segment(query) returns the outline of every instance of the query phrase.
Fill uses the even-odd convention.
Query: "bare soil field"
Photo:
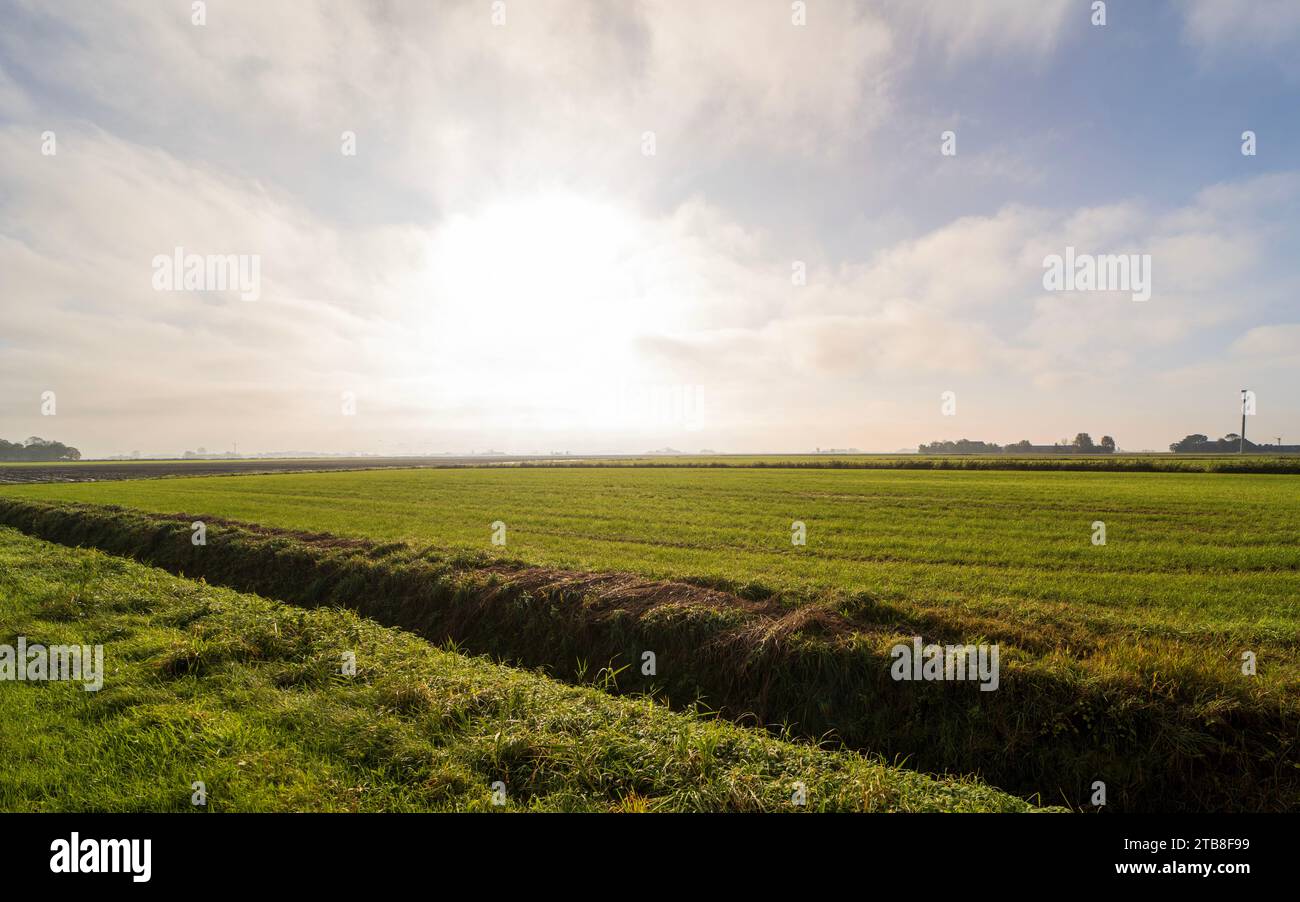
[[[336,471],[400,468],[420,468],[499,463],[514,463],[527,460],[553,460],[547,457],[437,456],[429,457],[296,458],[292,459],[174,460],[126,461],[101,461],[0,464],[0,484],[107,481],[182,476],[249,475],[272,473]]]

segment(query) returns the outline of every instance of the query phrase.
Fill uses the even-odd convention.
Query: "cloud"
[[[1250,329],[1231,344],[1231,351],[1236,354],[1252,358],[1264,363],[1300,363],[1300,324],[1289,323],[1273,325],[1259,326]]]
[[[5,69],[0,63],[0,117],[20,118],[30,115],[33,111],[33,107],[25,92],[13,77]]]
[[[163,15],[155,8],[121,0],[60,8],[21,7],[0,46],[42,92],[72,98],[96,110],[101,126],[137,133],[181,157],[217,157],[306,191],[304,169],[344,173],[338,151],[342,130],[358,134],[358,166],[398,195],[416,190],[437,209],[460,208],[540,180],[582,181],[609,189],[650,191],[669,170],[714,164],[742,147],[785,156],[817,155],[871,129],[887,111],[888,73],[895,64],[890,27],[869,12],[849,2],[817,3],[804,26],[793,25],[788,4],[759,7],[741,0],[697,5],[657,1],[622,8],[587,0],[508,4],[504,25],[493,25],[490,5],[476,2],[383,5],[330,2],[289,6],[252,2],[211,5],[206,26],[191,25],[187,7]],[[656,160],[642,156],[642,134],[656,133]]]
[[[491,5],[478,2],[376,5],[335,1],[295,5],[232,1],[209,6],[206,26],[192,25],[187,4],[166,11],[126,0],[99,0],[51,7],[22,4],[10,10],[0,49],[24,84],[65,117],[92,110],[96,126],[157,146],[182,159],[208,159],[298,193],[327,216],[354,218],[363,201],[372,216],[419,219],[548,182],[615,192],[673,207],[698,179],[742,154],[770,160],[852,163],[864,140],[895,116],[896,85],[904,78],[922,76],[931,59],[914,42],[934,42],[956,63],[1013,54],[1042,58],[1064,30],[1069,3],[907,3],[878,6],[835,0],[809,4],[805,25],[794,25],[790,4],[727,0],[696,5],[660,0],[618,7],[594,0],[551,0],[507,5],[505,24],[493,25]],[[338,152],[344,130],[357,134],[358,158],[347,162]],[[642,134],[656,133],[656,157],[642,156]]]
[[[1293,49],[1300,38],[1300,6],[1291,0],[1188,0],[1177,5],[1184,17],[1183,38],[1202,52],[1206,59],[1214,61],[1233,55],[1254,59],[1262,57],[1276,63],[1293,76],[1300,75]]]
[[[1174,348],[1217,326],[1258,313],[1259,303],[1237,297],[1245,276],[1286,257],[1286,230],[1278,231],[1278,211],[1262,220],[1247,200],[1261,196],[1261,184],[1249,180],[1204,191],[1184,207],[1162,212],[1133,202],[1068,211],[1010,205],[992,216],[963,217],[922,236],[882,250],[870,260],[830,270],[811,270],[807,286],[792,288],[780,278],[773,247],[748,252],[772,257],[771,277],[764,284],[733,282],[719,275],[701,301],[745,292],[751,308],[770,311],[767,321],[745,325],[735,320],[689,335],[660,336],[645,346],[671,364],[713,377],[740,368],[755,382],[792,371],[814,371],[847,378],[896,373],[944,372],[969,376],[1015,376],[1049,386],[1067,378],[1112,379],[1136,370],[1156,348]],[[1062,254],[1068,245],[1081,254],[1150,254],[1154,292],[1151,301],[1136,304],[1126,292],[1045,292],[1042,287],[1043,261],[1047,254]],[[1265,189],[1290,180],[1265,177]]]
[[[1144,196],[1109,196],[1080,159],[1058,124],[1024,134],[1003,127],[1024,111],[961,103],[949,86],[1005,69],[1042,71],[1075,31],[1088,28],[1086,3],[810,2],[806,26],[792,24],[790,4],[645,2],[622,7],[586,0],[508,3],[505,25],[492,25],[490,4],[209,3],[207,26],[191,25],[188,4],[164,8],[117,0],[53,6],[0,1],[7,27],[0,37],[0,262],[6,289],[1,377],[12,389],[1,409],[29,431],[40,390],[60,390],[60,427],[91,450],[122,451],[121,422],[146,449],[221,443],[238,431],[242,447],[366,447],[399,434],[449,447],[488,446],[578,406],[594,384],[707,385],[719,444],[799,441],[819,424],[857,423],[861,411],[909,422],[904,407],[949,386],[991,401],[1040,390],[1057,410],[1062,393],[1150,379],[1239,347],[1274,355],[1288,304],[1300,174],[1288,171],[1198,188],[1181,175]],[[1082,253],[1150,253],[1156,282],[1151,302],[1135,305],[1125,293],[1044,293],[1042,259],[1072,246]],[[258,303],[213,293],[152,291],[150,260],[179,246],[196,253],[259,254],[264,285]],[[1186,38],[1210,47],[1219,13],[1194,5]],[[1263,6],[1237,25],[1287,34],[1287,11]],[[937,134],[953,116],[963,133],[960,157],[939,158]],[[343,421],[337,403],[341,391],[356,391],[364,416]],[[58,131],[58,157],[40,156],[39,134]],[[596,424],[564,447],[608,441]],[[342,131],[357,132],[358,156],[340,154]],[[656,154],[642,154],[644,131],[656,133]]]
[[[1043,59],[1053,52],[1072,20],[1081,27],[1088,24],[1088,8],[1070,0],[1043,0],[1030,4],[1014,0],[983,0],[977,3],[953,3],[948,0],[899,0],[891,6],[895,20],[920,39],[937,45],[948,64],[964,63],[973,59],[1013,54],[1032,59]]]
[[[768,400],[815,392],[824,415],[859,402],[864,385],[1018,379],[1045,388],[1091,380],[1105,383],[1138,371],[1153,348],[1173,348],[1250,311],[1236,295],[1240,279],[1286,247],[1289,175],[1211,186],[1180,208],[1160,210],[1134,202],[1062,211],[1014,204],[991,215],[963,217],[855,262],[812,261],[806,285],[796,285],[782,236],[744,225],[700,197],[657,216],[557,189],[521,195],[425,226],[343,225],[321,220],[291,194],[89,128],[63,130],[58,157],[41,157],[27,128],[0,129],[0,153],[13,162],[0,181],[0,265],[6,273],[7,339],[19,349],[0,360],[0,374],[13,389],[5,413],[21,419],[44,389],[58,390],[68,422],[108,445],[116,418],[136,417],[146,447],[186,434],[210,445],[245,421],[270,445],[359,443],[436,420],[443,431],[519,423],[520,412],[580,407],[592,384],[620,381],[711,387],[717,421],[743,423],[742,412]],[[1069,245],[1085,253],[1151,253],[1156,291],[1146,305],[1110,294],[1044,294],[1042,258]],[[152,291],[150,260],[178,245],[196,253],[257,253],[262,258],[262,299],[248,304],[231,295]],[[1274,357],[1293,334],[1272,328],[1247,332],[1234,349]],[[363,427],[337,418],[338,396],[355,390],[369,416]]]
[[[348,372],[374,368],[396,329],[385,317],[403,293],[400,285],[386,297],[382,271],[397,272],[404,253],[402,229],[379,229],[343,238],[286,197],[93,131],[62,131],[57,157],[40,156],[25,128],[0,129],[0,153],[12,162],[0,183],[0,261],[5,279],[6,340],[15,346],[0,361],[0,376],[6,384],[5,414],[17,418],[31,415],[40,390],[64,390],[61,424],[84,418],[132,417],[144,438],[204,429],[209,407],[242,407],[249,418],[264,421],[314,393],[332,397]],[[170,254],[177,245],[192,253],[258,254],[262,261],[262,299],[243,303],[235,293],[157,292],[151,286],[153,256]],[[103,424],[99,440],[106,441],[111,424]]]

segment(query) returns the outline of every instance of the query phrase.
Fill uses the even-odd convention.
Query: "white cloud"
[[[1265,362],[1279,362],[1300,363],[1300,324],[1290,323],[1255,327],[1250,329],[1232,343],[1231,349],[1233,353],[1253,358]]]
[[[967,217],[883,251],[870,260],[833,271],[812,270],[806,287],[790,289],[776,270],[767,285],[715,282],[712,296],[725,298],[745,290],[751,307],[772,312],[764,323],[720,322],[715,329],[661,337],[646,346],[675,366],[714,376],[740,367],[756,384],[791,371],[816,371],[846,377],[902,373],[919,376],[928,372],[1018,377],[1049,385],[1084,376],[1109,380],[1142,368],[1154,349],[1174,347],[1214,327],[1258,313],[1259,303],[1239,296],[1243,276],[1258,269],[1262,256],[1286,253],[1269,221],[1258,221],[1255,209],[1239,200],[1259,195],[1260,185],[1249,181],[1218,187],[1176,211],[1157,212],[1135,203],[1062,211],[1010,206],[991,216]],[[1081,254],[1151,254],[1154,290],[1151,301],[1135,303],[1127,293],[1044,292],[1042,282],[1044,256],[1063,253],[1068,245]]]
[[[4,410],[30,432],[29,400],[47,387],[68,391],[59,422],[92,450],[123,451],[117,419],[132,418],[133,441],[148,447],[217,444],[239,430],[241,447],[374,447],[379,436],[414,435],[446,447],[502,445],[512,426],[566,407],[595,383],[707,383],[715,422],[730,431],[700,444],[784,446],[820,423],[856,423],[863,410],[886,418],[954,383],[983,398],[1131,381],[1221,346],[1206,335],[1279,319],[1269,305],[1289,301],[1278,263],[1292,233],[1300,173],[1209,186],[1175,210],[1135,198],[1065,208],[971,203],[920,233],[913,224],[932,214],[883,182],[935,168],[929,191],[979,199],[971,181],[1044,185],[1055,171],[1041,134],[964,145],[959,159],[936,157],[943,109],[900,108],[908,79],[1006,57],[1014,66],[1042,63],[1088,19],[1086,3],[811,2],[806,27],[791,25],[789,4],[645,2],[629,8],[582,0],[507,4],[507,25],[492,26],[489,4],[210,3],[208,26],[191,26],[186,5],[165,9],[123,1],[54,7],[25,5],[0,40],[0,113],[15,120],[0,130],[0,270],[5,271]],[[260,301],[150,290],[150,259],[179,245],[198,253],[259,253],[264,284]],[[1041,261],[1069,245],[1084,253],[1151,253],[1156,291],[1145,306],[1118,294],[1044,294]],[[1268,325],[1239,339],[1240,348],[1272,354],[1291,334]],[[843,192],[842,227],[828,222],[810,190],[820,180],[821,196]],[[339,391],[356,390],[364,416],[343,423],[336,410]],[[845,229],[873,238],[872,252],[846,252]],[[39,132],[57,128],[59,156],[39,156]],[[358,157],[338,153],[342,130],[358,132]],[[658,155],[641,155],[642,131],[657,132]],[[793,260],[808,264],[808,285],[791,284]],[[989,125],[977,108],[962,123]]]
[[[1300,37],[1300,5],[1291,0],[1188,0],[1177,5],[1184,15],[1184,38],[1211,56],[1230,52],[1257,55],[1262,52],[1292,67],[1296,63],[1291,51]]]
[[[17,118],[32,115],[33,108],[25,92],[21,87],[5,69],[0,63],[0,116]]]
[[[1067,0],[1040,0],[1027,4],[1018,0],[985,0],[955,3],[948,0],[901,0],[893,8],[899,19],[939,45],[948,64],[966,62],[977,57],[985,58],[1011,53],[1041,59],[1051,54],[1072,22],[1080,28],[1088,25],[1089,6]]]
[[[1201,65],[1207,69],[1262,66],[1281,75],[1290,85],[1300,81],[1300,59],[1294,51],[1300,43],[1300,5],[1292,0],[1188,0],[1177,5],[1184,17],[1182,40],[1196,51]]]

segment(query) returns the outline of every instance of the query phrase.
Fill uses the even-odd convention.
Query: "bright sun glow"
[[[438,233],[430,264],[438,328],[461,335],[492,335],[499,350],[514,352],[523,347],[589,352],[594,339],[611,342],[645,327],[636,276],[639,233],[633,220],[618,210],[568,194],[554,193],[492,204],[472,216],[456,218]]]
[[[556,411],[587,409],[591,404],[580,398],[601,387],[649,379],[636,351],[637,337],[669,328],[674,314],[647,292],[647,275],[656,240],[651,228],[626,211],[565,192],[552,192],[490,203],[472,214],[453,218],[438,232],[429,253],[425,320],[428,336],[423,346],[465,374],[457,389],[463,398],[548,411],[551,419],[563,416]]]

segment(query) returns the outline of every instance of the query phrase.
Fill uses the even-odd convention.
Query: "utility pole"
[[[1248,389],[1241,389],[1242,419],[1241,431],[1239,437],[1239,453],[1244,453],[1244,448],[1246,425],[1246,417]]]

